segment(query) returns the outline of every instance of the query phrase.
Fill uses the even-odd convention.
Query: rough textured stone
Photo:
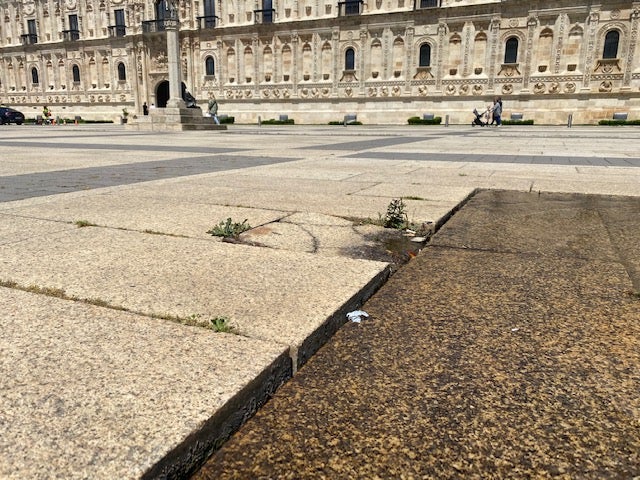
[[[349,323],[194,477],[194,479],[437,478],[634,478],[638,473],[640,446],[638,376],[640,365],[640,301],[627,293],[633,286],[624,259],[614,253],[621,239],[615,228],[637,238],[640,233],[635,217],[639,199],[496,192],[481,192],[435,237],[435,242],[399,272],[362,307],[371,316],[360,324]],[[561,240],[577,238],[588,227],[596,240],[585,256]],[[546,219],[541,238],[528,238],[540,218]],[[508,241],[505,250],[487,248]],[[530,225],[522,218],[525,212],[534,220]]]

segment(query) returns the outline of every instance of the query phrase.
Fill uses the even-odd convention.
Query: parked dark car
[[[24,114],[12,108],[8,107],[0,107],[0,124],[4,124],[15,123],[18,125],[20,125],[24,122],[25,118]]]

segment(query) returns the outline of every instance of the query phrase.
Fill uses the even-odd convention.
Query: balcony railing
[[[80,36],[79,30],[75,29],[76,30],[63,30],[62,33],[64,41],[75,41],[79,40]]]
[[[266,24],[273,23],[275,15],[275,9],[264,9],[260,10],[254,10],[254,24]]]
[[[215,16],[200,16],[196,18],[198,22],[198,27],[201,29],[211,29],[216,27],[219,19],[219,17]]]
[[[414,10],[417,9],[436,8],[440,7],[441,0],[414,0]]]
[[[24,34],[22,35],[21,36],[21,43],[24,45],[38,44],[38,39],[36,34]]]
[[[364,2],[361,0],[346,0],[348,1],[338,2],[338,15],[341,16],[360,15],[362,12],[362,7]]]
[[[108,26],[108,32],[110,37],[122,37],[126,35],[126,26],[122,25],[111,25],[113,26]]]
[[[162,32],[166,30],[165,23],[165,19],[159,20],[151,20],[142,22],[142,27],[143,33],[151,33]]]

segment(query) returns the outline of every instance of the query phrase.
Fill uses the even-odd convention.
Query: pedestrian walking
[[[208,110],[209,116],[211,116],[216,124],[220,126],[220,122],[217,115],[218,109],[218,104],[215,95],[212,95],[212,98],[209,100],[208,105]]]
[[[501,120],[502,111],[503,109],[502,104],[502,100],[500,97],[496,97],[494,101],[492,112],[493,112],[493,119],[496,123],[496,127],[500,127],[502,123]]]

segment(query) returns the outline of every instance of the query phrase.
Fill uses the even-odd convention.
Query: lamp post
[[[167,4],[167,15],[164,20],[164,24],[166,32],[169,82],[169,99],[167,103],[167,107],[172,108],[186,108],[186,105],[182,98],[182,86],[180,64],[179,22],[178,0],[168,0]]]

